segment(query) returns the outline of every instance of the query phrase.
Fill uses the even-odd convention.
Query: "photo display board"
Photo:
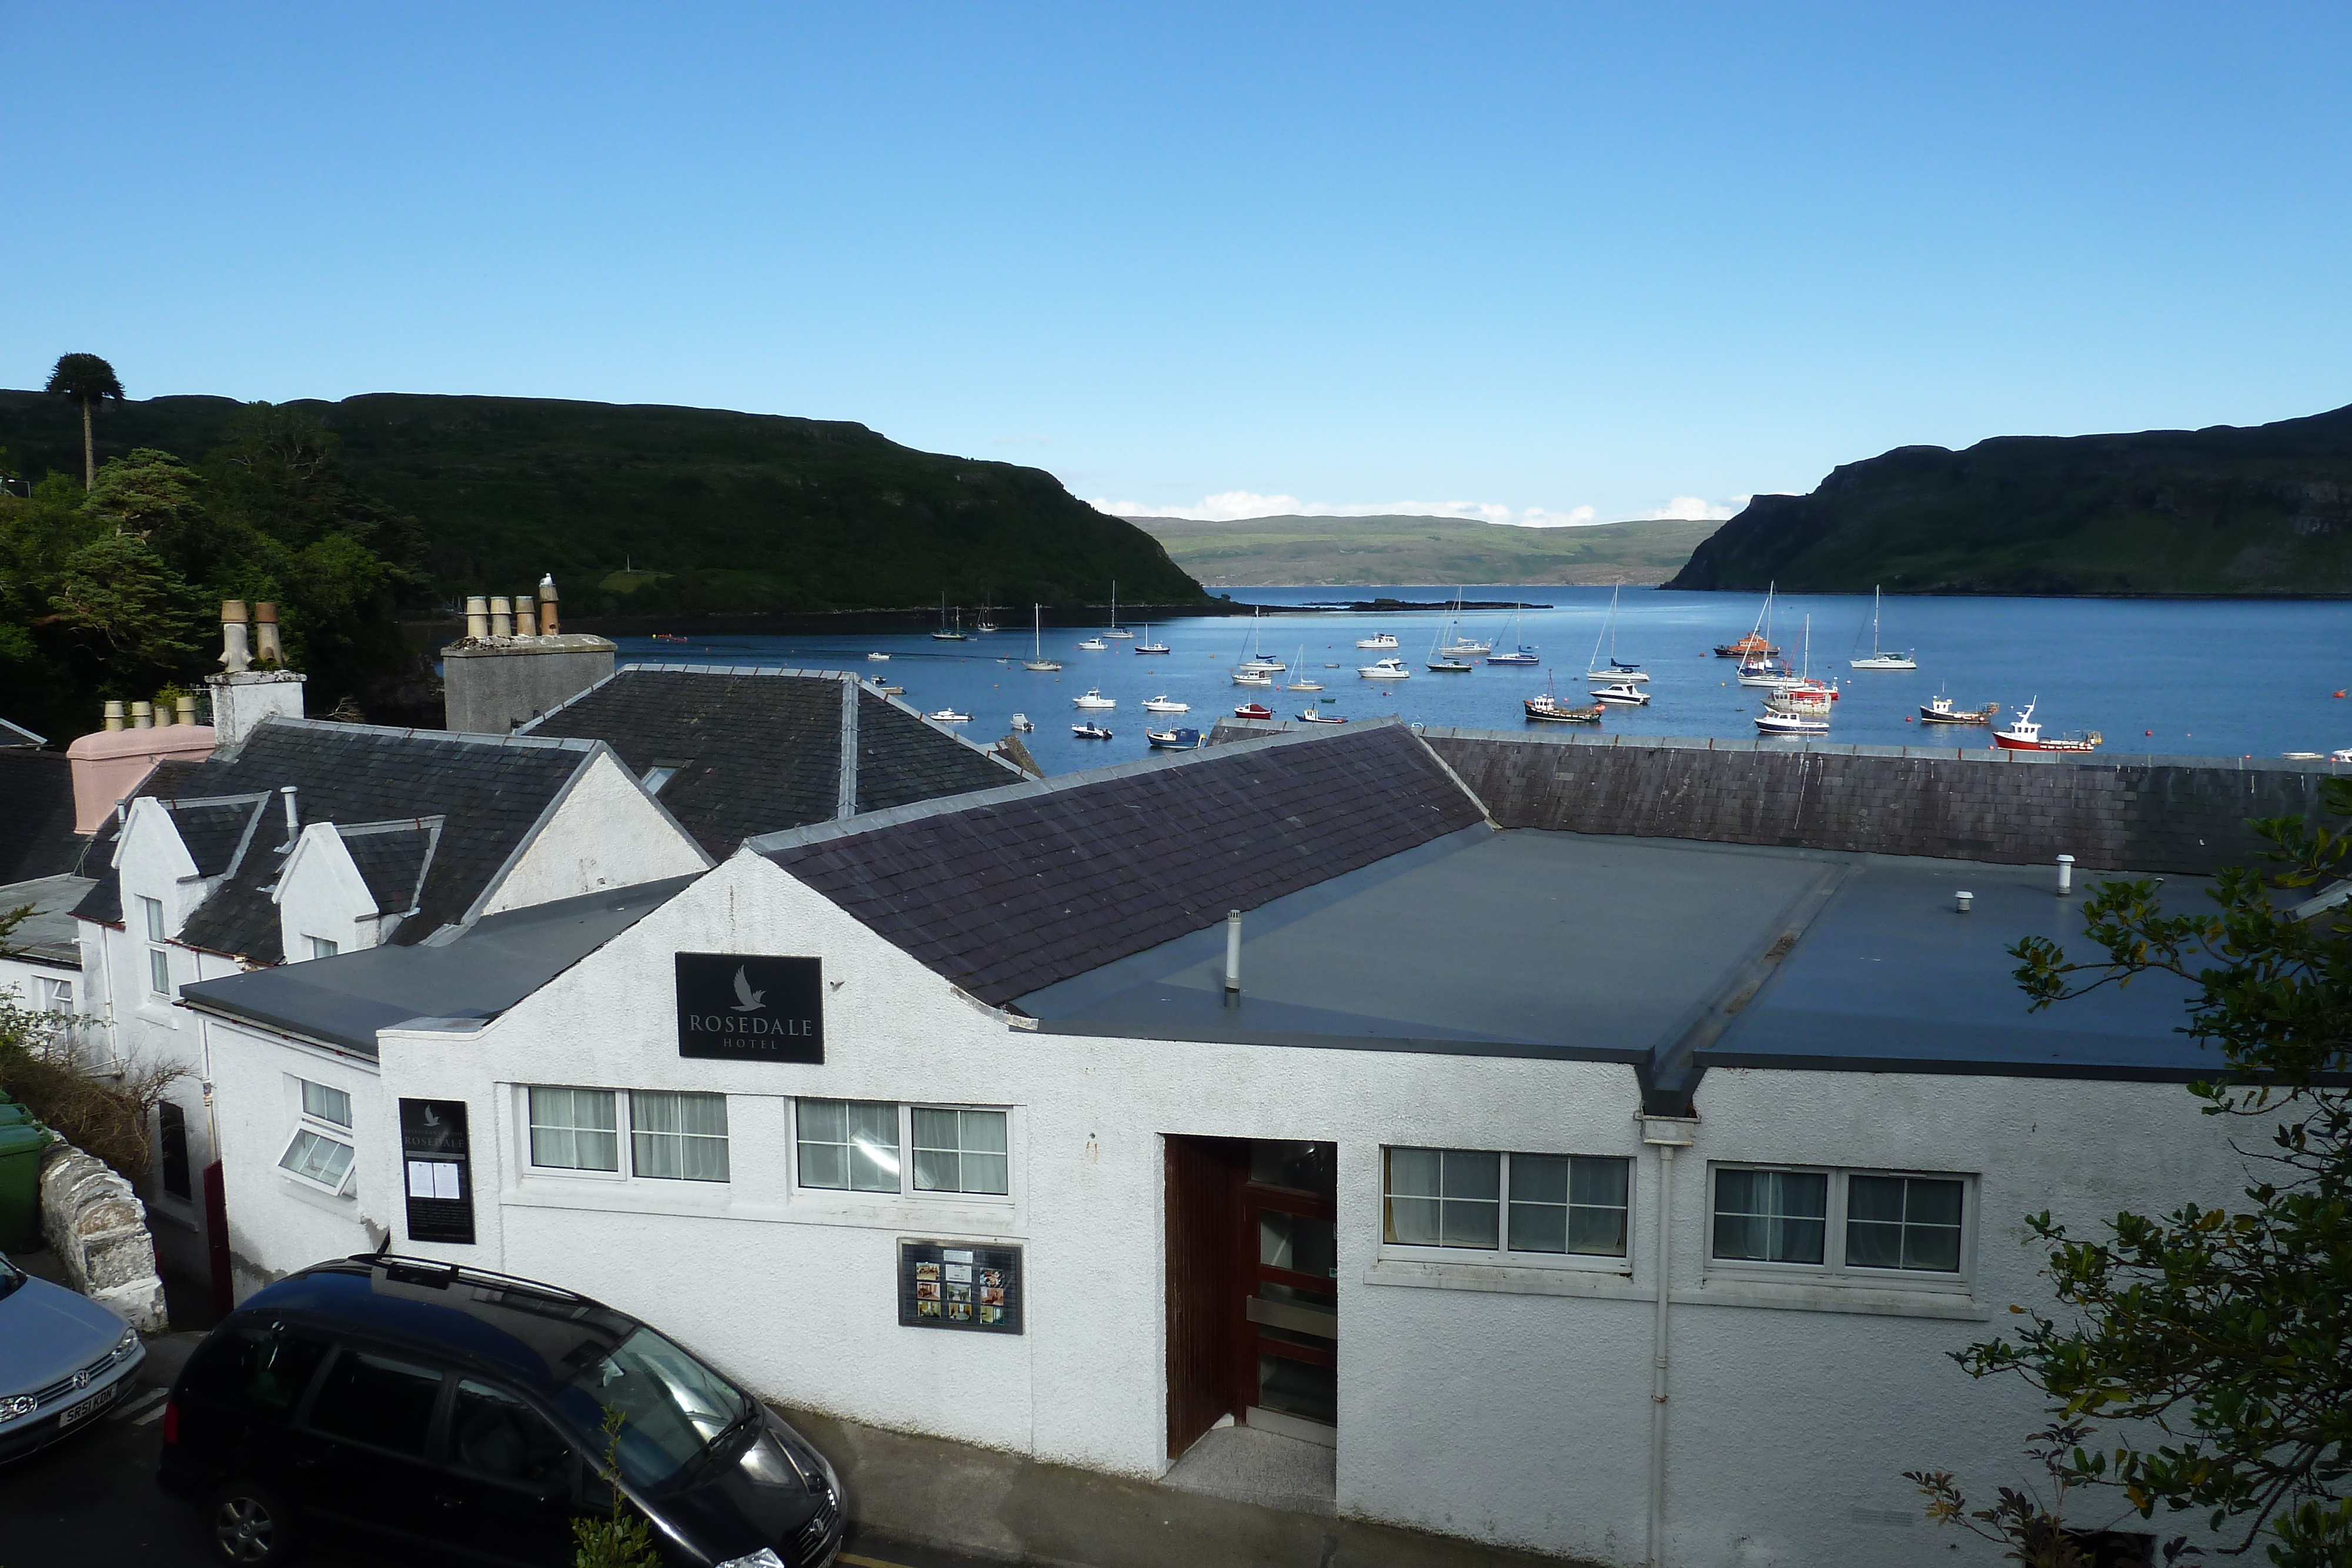
[[[1017,1334],[1024,1333],[1023,1249],[1019,1248],[901,1239],[898,1260],[898,1322],[905,1326]]]
[[[678,1051],[685,1058],[822,1064],[824,1059],[822,961],[814,957],[681,953],[675,954]]]
[[[470,1245],[476,1242],[467,1104],[463,1102],[403,1099],[399,1103],[404,1159],[403,1164],[408,1236],[412,1240]]]

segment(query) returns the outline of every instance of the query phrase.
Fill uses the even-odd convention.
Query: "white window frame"
[[[517,1171],[531,1181],[574,1181],[614,1184],[667,1194],[680,1190],[727,1195],[737,1190],[738,1124],[735,1103],[744,1097],[712,1090],[636,1087],[540,1082],[513,1083],[514,1123],[518,1146]],[[632,1092],[715,1094],[728,1103],[728,1176],[723,1180],[645,1176],[636,1173]],[[530,1092],[532,1088],[573,1090],[613,1094],[619,1169],[603,1170],[539,1165],[532,1159]]]
[[[1020,1195],[1020,1121],[1016,1106],[929,1100],[889,1102],[865,1100],[857,1096],[814,1094],[790,1097],[790,1189],[795,1200],[825,1203],[886,1203],[895,1201],[935,1205],[1015,1207]],[[895,1104],[898,1134],[898,1188],[894,1192],[804,1185],[802,1179],[800,1119],[803,1100]],[[914,1177],[913,1113],[917,1111],[978,1112],[1002,1115],[1005,1130],[1006,1192],[996,1193],[918,1188]]]
[[[161,901],[145,895],[135,895],[142,911],[147,967],[145,991],[148,996],[170,998],[175,995],[172,981],[168,938],[165,935],[163,908]],[[163,985],[156,984],[160,975]]]
[[[1766,1162],[1709,1161],[1705,1193],[1703,1271],[1705,1279],[1801,1284],[1831,1284],[1874,1290],[1896,1290],[1963,1296],[1973,1295],[1976,1267],[1979,1176],[1973,1173],[1869,1166],[1848,1166]],[[1958,1269],[1952,1271],[1863,1267],[1845,1263],[1849,1178],[1856,1176],[1913,1178],[1960,1183],[1961,1201]],[[1718,1174],[1725,1171],[1820,1174],[1829,1178],[1822,1263],[1717,1259],[1714,1254]]]
[[[311,960],[340,956],[341,945],[332,939],[306,935],[305,939],[309,948],[308,956]]]
[[[352,1197],[355,1193],[358,1166],[355,1131],[349,1123],[337,1123],[326,1115],[310,1113],[304,1091],[307,1086],[314,1086],[342,1095],[348,1108],[351,1093],[338,1086],[294,1076],[292,1080],[296,1110],[295,1125],[282,1146],[276,1166],[278,1176],[307,1189],[340,1198]],[[339,1182],[331,1185],[290,1167],[285,1163],[306,1135],[348,1148],[352,1153]]]
[[[1631,1155],[1541,1149],[1463,1149],[1449,1145],[1383,1144],[1381,1148],[1376,1232],[1380,1259],[1438,1264],[1503,1266],[1625,1275],[1632,1274],[1638,1218],[1638,1163]],[[1517,1251],[1510,1249],[1510,1166],[1515,1155],[1550,1158],[1616,1160],[1626,1167],[1626,1245],[1622,1254],[1579,1252]],[[1497,1246],[1492,1249],[1412,1244],[1388,1240],[1389,1166],[1394,1150],[1430,1150],[1497,1156],[1500,1161],[1497,1193]]]

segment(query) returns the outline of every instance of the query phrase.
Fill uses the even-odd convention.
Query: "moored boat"
[[[1954,725],[1989,725],[1999,711],[1999,704],[1989,704],[1979,709],[1955,709],[1948,696],[1939,695],[1918,707],[1918,716],[1922,723]]]
[[[1153,731],[1147,728],[1145,734],[1151,747],[1158,749],[1191,749],[1199,747],[1202,743],[1202,732],[1191,727],[1180,727],[1165,731]]]
[[[1018,733],[1029,733],[1034,730],[1034,724],[1023,713],[1017,712],[1012,715],[1010,728]]]
[[[2007,728],[1994,732],[1992,738],[1996,748],[2010,750],[2078,753],[2088,753],[2103,743],[2103,736],[2095,730],[2060,737],[2045,737],[2041,725],[2032,716],[2038,703],[2038,697],[2020,710]]]
[[[1232,674],[1231,679],[1235,685],[1271,688],[1274,685],[1272,674],[1244,669],[1236,669]]]
[[[1255,720],[1270,720],[1274,716],[1271,709],[1261,704],[1250,703],[1236,706],[1233,711],[1235,717]]]
[[[1334,714],[1324,714],[1318,708],[1309,708],[1300,712],[1297,716],[1299,722],[1312,724],[1343,724],[1348,722],[1345,716]]]
[[[1141,705],[1144,711],[1152,713],[1177,714],[1189,712],[1189,705],[1173,699],[1164,694],[1147,700]]]
[[[1074,737],[1080,738],[1108,740],[1113,738],[1113,733],[1108,728],[1090,722],[1083,722],[1072,725],[1071,729]]]
[[[1908,671],[1917,669],[1916,660],[1910,653],[1883,650],[1879,643],[1880,623],[1880,595],[1878,588],[1874,588],[1874,612],[1871,623],[1873,651],[1869,656],[1851,658],[1849,664],[1851,668],[1859,671]]]
[[[952,723],[970,722],[971,714],[956,710],[950,707],[929,713],[925,716],[932,721],[943,723]]]
[[[1615,683],[1595,688],[1589,694],[1595,702],[1613,706],[1647,706],[1651,700],[1650,695],[1630,683]]]
[[[1045,659],[1042,651],[1041,607],[1033,603],[1033,657],[1021,663],[1025,670],[1039,673],[1059,672],[1063,667],[1058,662]]]
[[[1079,642],[1076,645],[1080,651],[1107,651],[1108,643],[1099,636],[1091,636]]]
[[[1831,727],[1826,716],[1795,713],[1767,712],[1757,716],[1754,721],[1759,732],[1767,735],[1810,736],[1827,735]]]
[[[888,662],[891,657],[890,653],[879,652],[871,652],[866,657],[868,662]]]
[[[1355,646],[1364,650],[1382,650],[1397,648],[1400,644],[1398,639],[1391,633],[1383,632],[1375,633],[1372,637],[1356,640]]]
[[[1402,661],[1395,658],[1386,658],[1375,662],[1372,665],[1358,667],[1360,676],[1366,679],[1385,680],[1399,680],[1410,678],[1412,673]]]
[[[1546,692],[1522,699],[1526,716],[1530,720],[1591,724],[1596,725],[1601,722],[1607,709],[1598,701],[1580,707],[1561,703],[1549,680]]]
[[[1144,623],[1141,640],[1137,642],[1131,651],[1138,654],[1166,654],[1171,652],[1170,645],[1153,642],[1150,637],[1150,623]]]
[[[1072,699],[1074,706],[1083,709],[1097,710],[1108,710],[1116,708],[1116,700],[1103,695],[1097,688],[1090,688],[1084,694]]]

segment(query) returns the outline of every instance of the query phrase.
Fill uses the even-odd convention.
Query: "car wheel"
[[[270,1487],[247,1482],[233,1482],[215,1491],[205,1516],[215,1551],[220,1561],[245,1568],[262,1568],[291,1561],[297,1544],[293,1517],[279,1495]]]

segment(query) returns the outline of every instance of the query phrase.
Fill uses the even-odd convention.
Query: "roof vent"
[[[2071,854],[2061,854],[2056,858],[2057,869],[2057,894],[2061,897],[2070,895],[2072,889],[2072,881],[2074,859]]]
[[[297,786],[288,785],[280,788],[286,827],[286,838],[279,852],[290,848],[300,832],[297,797]]]
[[[1956,912],[1965,915],[1970,912],[1974,895],[1972,892],[1959,891],[1954,894]]]

